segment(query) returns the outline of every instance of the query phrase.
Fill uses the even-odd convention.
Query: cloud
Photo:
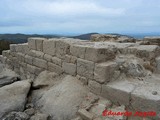
[[[160,1],[154,0],[122,0],[120,1],[114,0],[59,0],[0,0],[0,8],[2,12],[0,14],[0,32],[13,32],[14,30],[20,32],[48,33],[49,32],[57,33],[68,32],[68,31],[77,33],[88,32],[115,32],[142,31],[149,31],[160,30],[157,26],[159,26],[160,24],[159,20],[160,16],[157,12],[160,8]],[[138,30],[135,29],[138,28]]]

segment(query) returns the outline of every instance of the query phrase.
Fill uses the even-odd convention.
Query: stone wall
[[[126,72],[125,69],[129,70],[128,66],[131,64],[126,62],[133,58],[138,58],[142,60],[142,64],[141,63],[136,63],[142,66],[142,72],[146,70],[143,65],[146,62],[154,68],[152,72],[156,72],[160,70],[160,61],[158,57],[160,53],[160,48],[156,45],[140,45],[136,43],[125,43],[103,42],[95,42],[83,41],[75,39],[63,39],[65,38],[57,39],[33,38],[29,38],[28,43],[22,44],[10,44],[10,50],[3,51],[3,56],[0,57],[2,62],[6,64],[7,67],[15,71],[19,74],[24,78],[33,78],[37,76],[41,71],[46,70],[58,73],[59,74],[66,73],[75,76],[80,80],[86,85],[88,85],[91,90],[92,91],[97,94],[101,94],[102,89],[102,85],[114,80],[118,79],[121,74],[132,75],[134,77],[146,75],[142,73],[137,73],[137,71],[132,71]],[[129,65],[127,66],[122,63],[126,63]],[[129,55],[133,56],[130,58],[128,58]]]

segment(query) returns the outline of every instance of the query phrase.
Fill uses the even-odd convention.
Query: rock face
[[[31,86],[29,81],[19,81],[14,83],[0,88],[0,118],[1,118],[6,114],[13,111],[23,111],[24,109],[27,98],[28,93],[30,89],[30,85]]]
[[[91,36],[91,41],[97,42],[101,42],[99,41],[104,42],[108,41],[117,42],[124,43],[131,42],[135,43],[137,41],[133,38],[128,36],[118,35],[104,34],[95,34]]]
[[[70,120],[75,116],[78,109],[77,106],[79,106],[87,92],[86,88],[82,86],[80,82],[74,77],[68,76],[66,76],[62,81],[62,82],[55,86],[51,88],[43,94],[43,95],[36,103],[38,108],[40,108],[40,111],[44,113],[49,114],[52,116],[52,119],[59,120]]]

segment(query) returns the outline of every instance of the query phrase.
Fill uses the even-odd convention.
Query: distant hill
[[[91,35],[95,34],[99,34],[97,33],[87,33],[89,34],[84,34],[77,36],[70,37],[72,38],[84,40],[90,40]]]
[[[56,35],[58,36],[54,35],[41,35],[35,34],[31,35],[21,34],[17,33],[19,34],[0,34],[0,40],[13,41],[15,43],[24,43],[28,41],[26,40],[30,37],[37,37],[52,38],[57,38],[62,36],[60,36]]]
[[[3,50],[8,50],[9,49],[9,45],[14,42],[9,41],[1,40],[0,40],[0,55],[1,55]]]

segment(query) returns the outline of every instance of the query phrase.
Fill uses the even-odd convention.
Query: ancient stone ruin
[[[53,82],[47,82],[51,77],[41,79],[44,75],[41,77],[36,77],[42,74],[47,74],[49,76],[47,72],[55,73],[52,77],[59,76],[58,80],[66,86],[70,83],[65,81],[71,79],[73,89],[70,87],[70,93],[62,93],[68,95],[76,93],[78,98],[78,90],[83,92],[80,96],[87,96],[91,99],[80,100],[82,101],[75,100],[80,106],[76,109],[72,110],[75,114],[63,119],[55,116],[55,120],[70,120],[71,118],[74,120],[114,120],[125,119],[136,120],[143,119],[144,116],[140,117],[141,118],[121,116],[103,117],[102,113],[105,108],[118,111],[128,110],[129,111],[136,111],[147,112],[151,111],[156,112],[156,116],[152,117],[148,115],[146,118],[147,120],[154,119],[160,119],[160,49],[159,44],[160,38],[152,38],[148,37],[141,41],[137,41],[133,38],[119,37],[116,36],[94,35],[91,41],[86,40],[84,41],[76,39],[66,38],[55,39],[35,38],[29,38],[28,43],[22,44],[10,44],[10,50],[3,51],[3,54],[0,58],[3,64],[9,69],[17,73],[22,80],[29,79],[34,89],[38,90],[48,85],[49,86]],[[54,103],[50,100],[45,100],[45,97],[51,96],[54,98],[52,94],[60,88],[53,88],[51,87],[44,90],[48,92],[41,97],[37,104],[43,108],[40,112],[50,115],[54,119],[52,112],[55,109],[51,109],[52,103],[58,108],[59,104],[62,104],[63,101]],[[84,88],[90,90],[89,94],[81,87],[75,83],[77,78],[81,84],[82,83]],[[28,91],[28,85],[26,85],[24,90]],[[66,96],[65,100],[72,98],[72,96],[68,97]],[[59,111],[56,115],[62,116]],[[21,113],[25,109],[21,108]],[[43,116],[44,120],[48,118]],[[64,112],[65,116],[69,115]],[[66,77],[62,75],[70,75]],[[98,103],[98,107],[94,105]],[[39,94],[35,92],[34,95]],[[42,72],[46,70],[46,73]],[[12,83],[16,85],[16,82]],[[99,112],[95,110],[100,110]],[[70,100],[76,99],[74,98]],[[70,109],[63,107],[66,109]]]

